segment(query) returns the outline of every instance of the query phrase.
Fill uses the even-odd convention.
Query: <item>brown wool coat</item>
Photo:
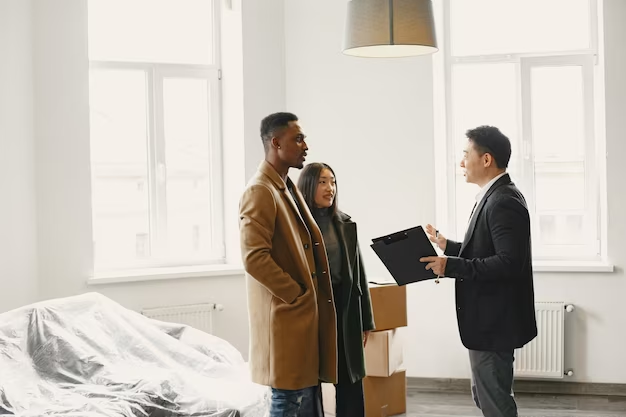
[[[286,184],[270,164],[263,160],[256,174],[250,181],[240,200],[240,236],[243,262],[247,278],[248,304],[250,331],[250,367],[253,381],[259,384],[287,390],[300,389],[316,385],[321,381],[335,383],[337,378],[336,317],[326,253],[321,233],[300,193],[288,178]],[[286,186],[292,186],[295,192],[297,204]],[[301,215],[296,204],[303,210]]]

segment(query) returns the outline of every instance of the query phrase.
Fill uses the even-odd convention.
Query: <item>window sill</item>
[[[582,272],[605,273],[609,273],[614,272],[614,265],[611,264],[605,261],[533,261],[533,272],[574,272],[578,273]]]
[[[242,265],[223,264],[217,265],[209,265],[178,267],[168,267],[139,269],[115,271],[98,272],[88,279],[88,285],[98,285],[122,283],[148,281],[153,281],[191,278],[218,277],[237,275],[244,275],[244,270]]]

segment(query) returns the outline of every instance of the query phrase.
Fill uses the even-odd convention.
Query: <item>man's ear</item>
[[[484,166],[487,167],[488,167],[492,166],[495,162],[494,158],[493,157],[490,153],[485,153],[483,156]]]
[[[271,146],[274,148],[280,148],[280,143],[278,137],[274,136],[271,140]]]

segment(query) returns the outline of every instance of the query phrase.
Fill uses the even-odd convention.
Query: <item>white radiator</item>
[[[187,325],[210,334],[213,334],[213,319],[215,312],[223,310],[222,304],[206,303],[201,304],[187,305],[142,309],[141,314],[150,318],[162,321],[177,323]]]
[[[515,377],[524,378],[563,378],[565,373],[564,366],[564,324],[565,312],[573,310],[573,307],[562,302],[536,302],[535,305],[538,334],[536,338],[522,348],[515,351],[514,371]]]

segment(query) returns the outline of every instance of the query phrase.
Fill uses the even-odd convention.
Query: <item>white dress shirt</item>
[[[502,177],[507,174],[507,172],[503,172],[495,177],[491,180],[484,186],[481,188],[480,192],[476,195],[475,200],[476,198],[476,203],[473,210],[468,223],[471,222],[475,212],[475,209],[480,203],[494,183]]]

